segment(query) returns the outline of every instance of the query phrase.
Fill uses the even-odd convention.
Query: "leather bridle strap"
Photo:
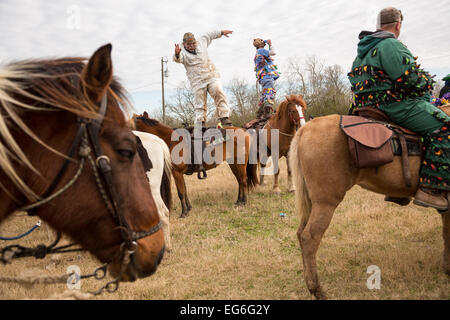
[[[112,208],[106,202],[106,206],[108,207],[117,223],[120,227],[123,238],[128,248],[134,247],[130,226],[124,218],[120,207],[117,202],[118,196],[114,184],[112,173],[112,169],[110,165],[110,160],[107,156],[103,154],[99,141],[99,136],[101,125],[106,115],[107,103],[106,93],[102,99],[100,108],[98,113],[99,117],[88,122],[86,126],[93,150],[96,158],[95,163],[101,174],[106,185],[106,189],[109,194],[109,198]],[[100,190],[102,187],[100,184],[99,186]]]

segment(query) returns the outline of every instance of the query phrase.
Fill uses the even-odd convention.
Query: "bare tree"
[[[259,97],[260,93],[258,93],[256,86],[239,78],[235,78],[231,81],[230,81],[226,89],[229,94],[228,95],[232,112],[232,121],[234,125],[242,125],[247,122],[255,118],[258,107]]]
[[[340,66],[336,65],[330,66],[326,66],[314,56],[310,56],[306,58],[305,62],[301,62],[299,59],[291,58],[288,63],[288,69],[286,73],[285,90],[286,94],[290,94],[297,93],[302,94],[308,106],[307,115],[319,116],[336,113],[341,114],[347,113],[351,103],[352,95],[348,81],[344,72]]]

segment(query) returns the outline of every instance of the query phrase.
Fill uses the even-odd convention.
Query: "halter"
[[[121,232],[123,242],[120,247],[122,255],[122,262],[127,259],[124,257],[133,253],[137,246],[136,241],[149,236],[159,231],[162,225],[160,222],[148,230],[138,232],[132,231],[122,212],[120,205],[118,205],[118,196],[113,181],[112,169],[110,165],[110,160],[107,156],[103,154],[99,141],[99,134],[101,126],[105,117],[107,106],[107,99],[106,93],[102,99],[97,119],[78,118],[78,129],[73,142],[69,150],[68,156],[51,184],[44,194],[42,200],[18,209],[22,211],[27,211],[29,215],[35,215],[34,209],[43,205],[60,195],[72,186],[80,176],[87,158],[91,164],[97,185],[103,199],[108,210],[112,215]],[[38,255],[31,249],[13,245],[1,250],[2,255],[0,261],[5,262],[4,256],[6,251],[11,248],[23,250],[15,251],[10,259],[26,256],[34,256],[42,259],[47,253],[58,253],[75,251],[76,249],[62,251],[57,249],[67,249],[67,245],[59,248],[55,247],[61,235],[58,234],[57,240],[48,247],[40,245],[35,249],[39,251]],[[64,187],[53,193],[74,154],[77,149],[80,157],[80,165],[75,175]],[[95,156],[95,162],[91,155],[92,149]],[[105,185],[101,182],[103,177]]]

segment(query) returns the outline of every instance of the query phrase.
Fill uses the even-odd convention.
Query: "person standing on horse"
[[[272,45],[271,40],[265,40],[258,38],[252,42],[256,49],[256,53],[254,58],[256,77],[262,89],[261,97],[259,103],[259,107],[257,113],[257,120],[268,120],[273,112],[273,107],[275,99],[276,91],[274,87],[274,82],[278,79],[280,75],[278,71],[277,66],[273,64],[273,60],[271,57],[276,54]],[[268,44],[269,50],[265,49],[265,44]]]
[[[444,193],[450,192],[450,117],[430,103],[430,95],[433,85],[432,77],[418,66],[414,57],[408,48],[398,40],[402,26],[403,16],[400,10],[391,7],[381,10],[378,15],[377,28],[376,32],[364,31],[360,32],[357,54],[352,66],[352,70],[348,75],[354,95],[354,108],[373,107],[380,109],[394,122],[421,135],[424,148],[424,156],[419,175],[419,188],[415,196],[414,204],[435,208],[439,210],[445,210],[449,207]]]
[[[222,126],[233,126],[229,118],[230,114],[230,110],[227,98],[223,90],[220,80],[220,76],[209,56],[207,49],[213,40],[224,36],[228,38],[232,31],[226,30],[209,32],[202,36],[197,40],[191,32],[184,33],[182,46],[175,44],[175,53],[172,60],[185,66],[187,76],[194,94],[195,116],[195,124],[204,126],[206,120],[207,108],[207,92],[212,97],[216,106],[219,120]]]
[[[185,174],[190,175],[197,171],[200,179],[200,171],[206,178],[206,171],[203,165],[203,150],[206,146],[203,140],[203,129],[205,125],[207,114],[207,92],[212,97],[216,106],[219,122],[218,127],[232,126],[232,122],[229,118],[230,114],[230,110],[227,98],[223,90],[220,80],[220,76],[209,56],[207,49],[213,40],[223,36],[228,37],[233,31],[227,30],[208,32],[197,40],[191,32],[184,33],[182,46],[175,44],[175,52],[172,60],[185,66],[187,76],[194,94],[194,106],[195,110],[194,129],[193,135],[194,141],[191,151],[191,164]]]

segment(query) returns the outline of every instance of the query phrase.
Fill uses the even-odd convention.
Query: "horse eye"
[[[134,152],[130,150],[121,149],[116,151],[122,156],[126,158],[131,159],[133,158],[135,153]]]

